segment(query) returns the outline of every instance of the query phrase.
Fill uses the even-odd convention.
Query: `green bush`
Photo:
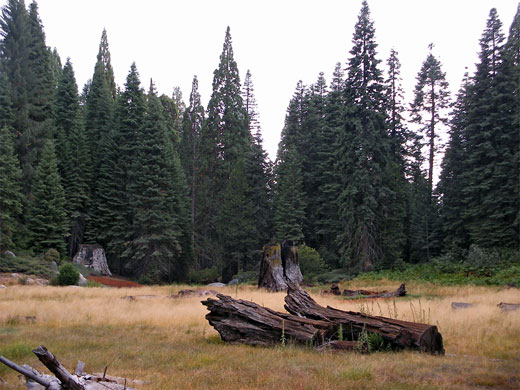
[[[74,285],[78,282],[79,278],[79,273],[71,263],[67,263],[59,267],[59,273],[57,279],[57,283],[61,286]]]
[[[60,256],[59,252],[56,249],[52,248],[51,248],[44,253],[44,259],[47,263],[51,264],[53,261],[56,262],[57,265],[60,265],[61,259],[60,261]]]
[[[195,284],[208,284],[217,281],[220,276],[220,272],[216,266],[210,268],[199,270],[190,270],[188,274],[188,282]]]
[[[314,281],[318,275],[328,270],[328,268],[318,252],[314,249],[304,244],[298,248],[299,264],[305,281],[308,282]]]

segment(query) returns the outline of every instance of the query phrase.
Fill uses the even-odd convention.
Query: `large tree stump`
[[[299,267],[298,254],[298,247],[291,241],[283,241],[282,244],[268,244],[263,247],[263,256],[260,268],[258,287],[264,287],[271,291],[284,291],[288,287],[287,282],[298,284],[302,282],[303,278]]]
[[[73,263],[81,264],[88,268],[90,268],[101,275],[110,276],[112,275],[108,266],[107,261],[104,250],[100,245],[94,244],[81,244],[76,255],[75,255],[73,259]]]
[[[356,312],[338,310],[329,306],[325,307],[321,306],[314,301],[308,293],[293,285],[289,285],[287,295],[285,299],[285,308],[289,313],[311,319],[329,322],[337,326],[342,325],[343,334],[357,340],[361,332],[365,331],[379,334],[394,347],[409,349],[416,349],[425,352],[444,354],[442,337],[436,326],[425,324],[404,321],[378,316],[372,316]]]

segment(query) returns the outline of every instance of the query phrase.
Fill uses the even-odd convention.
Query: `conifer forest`
[[[226,283],[239,272],[257,271],[263,244],[294,240],[319,254],[321,272],[343,272],[353,275],[443,259],[444,263],[461,263],[472,257],[518,260],[520,231],[520,7],[511,26],[503,26],[494,8],[481,35],[478,63],[468,70],[456,96],[451,96],[442,63],[430,49],[417,73],[412,102],[404,99],[398,52],[391,50],[387,59],[381,58],[375,38],[375,27],[367,1],[363,1],[344,59],[335,65],[332,80],[326,80],[323,73],[310,86],[294,79],[296,87],[287,107],[276,159],[272,162],[264,148],[251,71],[240,76],[233,52],[231,29],[227,27],[219,62],[215,57],[212,91],[207,107],[203,107],[195,75],[189,99],[185,103],[179,93],[158,96],[154,83],[142,81],[135,63],[130,65],[124,86],[116,85],[107,31],[102,31],[97,60],[90,81],[78,87],[71,58],[48,47],[36,2],[26,5],[24,0],[7,0],[0,17],[0,252],[23,250],[38,256],[53,248],[64,258],[72,258],[82,243],[98,243],[104,248],[112,272],[145,283],[190,281],[190,274],[217,272]],[[439,136],[441,129],[448,129],[449,138],[444,143]]]

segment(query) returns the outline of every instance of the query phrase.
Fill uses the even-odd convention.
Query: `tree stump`
[[[264,287],[271,291],[284,291],[288,287],[287,282],[298,284],[302,282],[303,278],[299,267],[298,254],[298,247],[291,241],[283,241],[282,244],[268,244],[263,246],[263,256],[260,268],[258,287]]]
[[[107,261],[104,250],[100,245],[94,244],[81,244],[76,255],[75,255],[73,259],[73,263],[81,264],[88,268],[90,268],[101,275],[110,276],[112,275],[108,266]]]

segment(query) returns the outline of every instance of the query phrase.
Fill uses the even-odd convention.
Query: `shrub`
[[[44,253],[44,259],[47,263],[51,264],[53,261],[56,262],[57,265],[60,265],[60,255],[58,251],[56,249],[52,248],[51,248]]]
[[[188,282],[196,284],[207,284],[216,281],[220,277],[220,273],[217,267],[215,266],[210,268],[199,270],[190,270],[188,274]]]
[[[298,251],[299,257],[299,265],[306,282],[312,281],[320,274],[327,271],[327,266],[319,254],[316,250],[304,244],[300,246]]]
[[[59,273],[57,279],[57,283],[61,286],[74,285],[78,282],[79,278],[79,273],[74,267],[71,263],[63,264],[59,269]]]

